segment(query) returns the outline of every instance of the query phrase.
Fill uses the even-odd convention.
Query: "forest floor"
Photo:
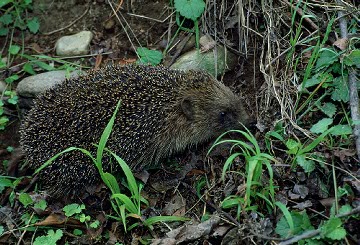
[[[163,52],[162,64],[168,66],[189,49],[195,50],[195,40],[186,51],[180,43],[194,33],[194,22],[188,19],[183,24],[184,28],[179,30],[176,9],[165,0],[149,1],[121,1],[110,4],[106,1],[68,0],[60,1],[40,0],[0,1],[0,14],[4,16],[15,11],[25,20],[38,18],[40,25],[36,32],[26,27],[22,29],[0,17],[0,41],[2,64],[0,68],[0,79],[6,86],[2,94],[0,108],[0,202],[0,244],[227,244],[355,244],[359,244],[360,169],[352,127],[360,124],[350,115],[349,78],[355,73],[357,84],[360,60],[359,23],[360,10],[357,1],[260,1],[206,1],[205,11],[198,20],[200,33],[210,35],[217,45],[226,46],[237,58],[231,69],[217,78],[242,97],[246,109],[257,124],[248,132],[232,134],[226,138],[234,141],[218,145],[208,154],[216,139],[188,150],[163,162],[161,167],[149,170],[140,196],[148,202],[142,202],[137,214],[126,211],[126,216],[120,216],[104,184],[98,187],[93,195],[85,194],[72,201],[67,198],[52,198],[41,191],[41,186],[37,185],[34,170],[29,168],[21,151],[19,128],[24,114],[16,101],[16,86],[20,80],[30,75],[24,67],[30,62],[36,74],[48,71],[28,58],[30,56],[57,69],[62,64],[53,58],[69,62],[61,69],[96,68],[111,64],[127,64],[139,60],[133,47],[142,47]],[[58,38],[89,29],[93,34],[89,54],[78,57],[57,57],[54,48]],[[186,221],[146,223],[151,217],[176,216],[190,218]],[[339,15],[343,10],[348,36],[342,37]],[[20,52],[11,51],[11,45],[22,47]],[[144,173],[134,173],[139,179],[144,180]],[[127,188],[122,185],[121,190],[131,196]],[[235,140],[238,147],[231,147]],[[9,33],[1,32],[8,27]]]

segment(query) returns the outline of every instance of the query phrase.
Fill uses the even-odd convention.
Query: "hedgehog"
[[[116,115],[115,122],[105,147],[120,156],[135,172],[159,164],[161,160],[211,139],[228,130],[238,128],[249,123],[249,117],[242,104],[241,98],[223,84],[205,72],[192,70],[188,71],[172,70],[163,66],[156,67],[145,65],[130,65],[124,66],[110,65],[98,70],[94,70],[80,77],[68,79],[35,98],[34,105],[25,117],[20,129],[20,143],[30,167],[35,169],[41,166],[49,159],[58,153],[70,147],[80,147],[96,153],[96,146],[106,125],[113,114],[118,101],[121,100],[121,105]],[[79,151],[72,151],[63,154],[40,172],[39,177],[43,187],[53,196],[70,195],[81,192],[101,182],[98,170],[88,157]],[[114,173],[121,173],[118,166],[111,161],[110,156],[104,156],[103,161],[104,170]]]

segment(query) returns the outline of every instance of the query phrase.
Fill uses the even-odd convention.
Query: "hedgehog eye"
[[[219,120],[222,125],[225,121],[227,113],[225,111],[221,111],[219,114]]]

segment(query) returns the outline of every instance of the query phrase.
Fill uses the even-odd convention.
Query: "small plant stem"
[[[285,3],[297,12],[297,14],[298,14],[310,25],[313,30],[319,30],[319,28],[310,18],[306,17],[303,16],[305,15],[301,8],[298,8],[292,4],[287,1],[283,1],[281,2]]]
[[[297,118],[298,123],[302,118],[303,117],[312,109],[315,104],[316,106],[316,104],[321,102],[324,97],[328,95],[328,93],[324,93],[321,97],[314,102],[309,108],[305,110],[306,111]]]
[[[178,34],[180,32],[182,24],[184,23],[185,19],[185,17],[176,31],[174,35],[170,41],[167,45],[167,46],[164,51],[163,54],[166,54],[168,51],[171,45]]]
[[[304,109],[304,108],[308,103],[311,99],[321,87],[327,78],[328,77],[324,77],[323,79],[318,85],[315,89],[306,100],[298,109],[295,113],[297,114]]]
[[[359,113],[359,100],[357,86],[357,71],[354,69],[349,68],[348,85],[349,83],[349,97],[350,103],[351,115],[353,122],[357,122],[354,125],[353,130],[353,134],[355,138],[356,149],[357,151],[358,159],[360,162],[360,126],[359,122],[360,118]],[[347,24],[344,11],[340,10],[338,12],[340,31],[341,38],[346,39],[348,39]],[[342,0],[338,0],[335,2],[341,6],[343,5],[341,1]]]
[[[190,39],[192,37],[193,33],[189,33],[179,44],[179,46],[177,48],[176,53],[172,56],[171,60],[167,65],[168,67],[171,66],[180,55],[186,45]]]
[[[336,211],[335,213],[337,214],[339,209],[338,204],[339,199],[338,201],[337,185],[336,176],[334,164],[334,160],[332,157],[332,173],[334,188],[335,204],[335,211]]]
[[[199,49],[199,28],[198,21],[197,19],[194,23],[195,25],[195,30],[196,48]]]
[[[13,28],[10,36],[9,46],[9,50],[12,44],[13,38],[13,36],[15,28]],[[11,59],[11,55],[9,51],[8,53],[7,62],[7,67],[10,67],[11,62],[12,63]]]

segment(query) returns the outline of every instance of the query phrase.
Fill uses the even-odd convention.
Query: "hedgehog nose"
[[[249,130],[253,130],[257,128],[256,127],[257,121],[255,120],[249,120],[247,127]]]

